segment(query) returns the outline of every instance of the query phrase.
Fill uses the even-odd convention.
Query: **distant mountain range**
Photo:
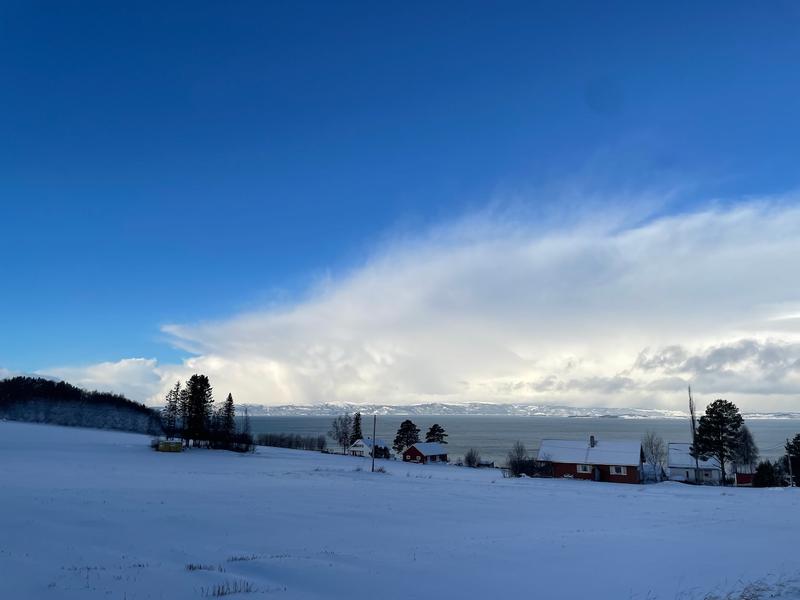
[[[372,404],[364,405],[345,403],[340,404],[328,403],[317,405],[286,405],[278,406],[256,405],[246,405],[251,416],[334,416],[344,413],[360,412],[365,414],[392,415],[437,415],[530,416],[641,419],[656,418],[687,418],[688,412],[674,410],[629,408],[606,408],[598,407],[586,408],[550,405],[479,403],[475,402],[463,404],[435,403],[393,406]],[[778,413],[744,413],[743,417],[751,419],[800,418],[800,412],[782,412]]]

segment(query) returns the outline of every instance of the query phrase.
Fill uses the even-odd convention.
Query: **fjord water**
[[[421,430],[421,439],[432,424],[439,423],[448,433],[448,448],[451,460],[459,459],[471,447],[478,448],[482,458],[501,463],[516,440],[522,441],[531,454],[538,449],[541,440],[546,438],[585,439],[592,433],[599,439],[638,440],[647,430],[654,430],[668,442],[691,442],[689,419],[635,419],[600,417],[551,417],[454,415],[444,416],[392,416],[378,416],[377,437],[386,440],[390,445],[401,422],[409,417]],[[800,419],[750,419],[746,421],[764,458],[774,458],[782,454],[785,441],[800,432]],[[260,416],[251,418],[252,433],[289,433],[305,435],[327,434],[332,418],[327,416]],[[362,428],[365,435],[372,435],[372,416],[364,414]],[[334,442],[329,439],[329,448],[336,449]]]

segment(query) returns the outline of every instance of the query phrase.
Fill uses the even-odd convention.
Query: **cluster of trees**
[[[744,424],[744,420],[735,404],[723,399],[717,399],[706,407],[705,414],[700,417],[694,436],[691,454],[694,458],[702,459],[715,458],[718,462],[723,476],[721,482],[725,485],[726,464],[755,466],[758,458],[758,450],[748,429]]]
[[[282,433],[262,433],[257,436],[257,445],[296,449],[319,451],[324,451],[327,446],[326,435],[310,436],[303,436],[298,434]]]
[[[242,452],[254,450],[254,445],[246,408],[241,428],[237,428],[235,405],[230,393],[222,405],[215,407],[212,387],[207,375],[195,374],[190,377],[183,386],[179,382],[166,394],[164,407],[161,414],[162,427],[169,440],[180,436],[185,446],[190,446],[233,450]]]
[[[754,474],[753,481],[753,487],[775,487],[792,485],[797,486],[800,479],[800,434],[796,434],[792,440],[787,441],[785,447],[786,455],[774,461],[765,460],[758,463]]]
[[[328,435],[335,440],[342,450],[342,454],[346,452],[348,448],[358,440],[363,438],[361,413],[357,411],[354,415],[346,414],[336,417],[332,423]]]
[[[397,453],[401,453],[408,448],[413,445],[420,442],[420,429],[410,420],[405,420],[401,424],[397,432],[393,443],[393,447]],[[448,444],[447,439],[448,435],[443,427],[435,422],[429,429],[426,434],[425,439],[426,443],[433,443]]]
[[[336,417],[333,421],[328,434],[341,448],[343,453],[359,439],[364,439],[362,428],[362,419],[360,411],[352,415],[346,414]],[[410,420],[406,420],[401,423],[394,440],[393,447],[396,452],[401,453],[406,449],[420,441],[420,429]],[[448,435],[443,427],[436,422],[429,429],[425,437],[425,442],[435,442],[446,444]],[[376,457],[380,458],[384,455],[388,458],[388,449],[376,449]]]
[[[714,458],[719,462],[722,474],[726,473],[726,465],[753,469],[757,465],[759,452],[751,433],[744,423],[744,420],[734,403],[719,398],[707,406],[705,414],[696,422],[692,413],[693,439],[690,455],[699,461]],[[667,466],[667,444],[655,431],[647,431],[642,439],[642,447],[646,464],[649,466],[649,474],[657,480],[660,480]],[[693,414],[693,404],[689,407]],[[721,482],[725,483],[724,475]]]
[[[85,390],[62,381],[19,376],[0,381],[0,418],[20,421],[46,423],[60,425],[129,431],[157,435],[162,431],[158,413],[145,405],[116,394]]]

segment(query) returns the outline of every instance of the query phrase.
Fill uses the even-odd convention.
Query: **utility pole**
[[[375,473],[374,472],[375,464],[375,457],[376,435],[376,424],[377,416],[375,413],[373,416],[373,432],[371,450],[372,457],[372,461],[371,472]]]
[[[691,417],[692,437],[692,452],[695,453],[696,435],[696,425],[695,406],[691,391],[691,387],[688,385],[689,403],[689,408]],[[694,474],[695,476],[695,483],[698,483],[699,459],[696,454],[694,455],[696,466]],[[723,483],[724,485],[724,473],[722,473]]]
[[[795,487],[795,485],[792,467],[792,455],[789,451],[790,443],[789,445],[789,440],[787,437],[786,442],[787,456],[787,460],[790,478],[790,487]]]

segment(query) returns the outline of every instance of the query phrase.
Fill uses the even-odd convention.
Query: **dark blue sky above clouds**
[[[665,194],[646,214],[653,217],[690,212],[755,196],[784,195],[798,186],[800,148],[800,12],[792,2],[739,3],[369,2],[11,2],[0,5],[0,269],[0,367],[21,371],[142,356],[174,361],[185,355],[164,341],[161,325],[217,319],[301,297],[314,281],[356,268],[387,236],[427,230],[490,206],[512,204],[533,219],[556,209],[568,197],[571,210],[601,213],[646,191]]]

